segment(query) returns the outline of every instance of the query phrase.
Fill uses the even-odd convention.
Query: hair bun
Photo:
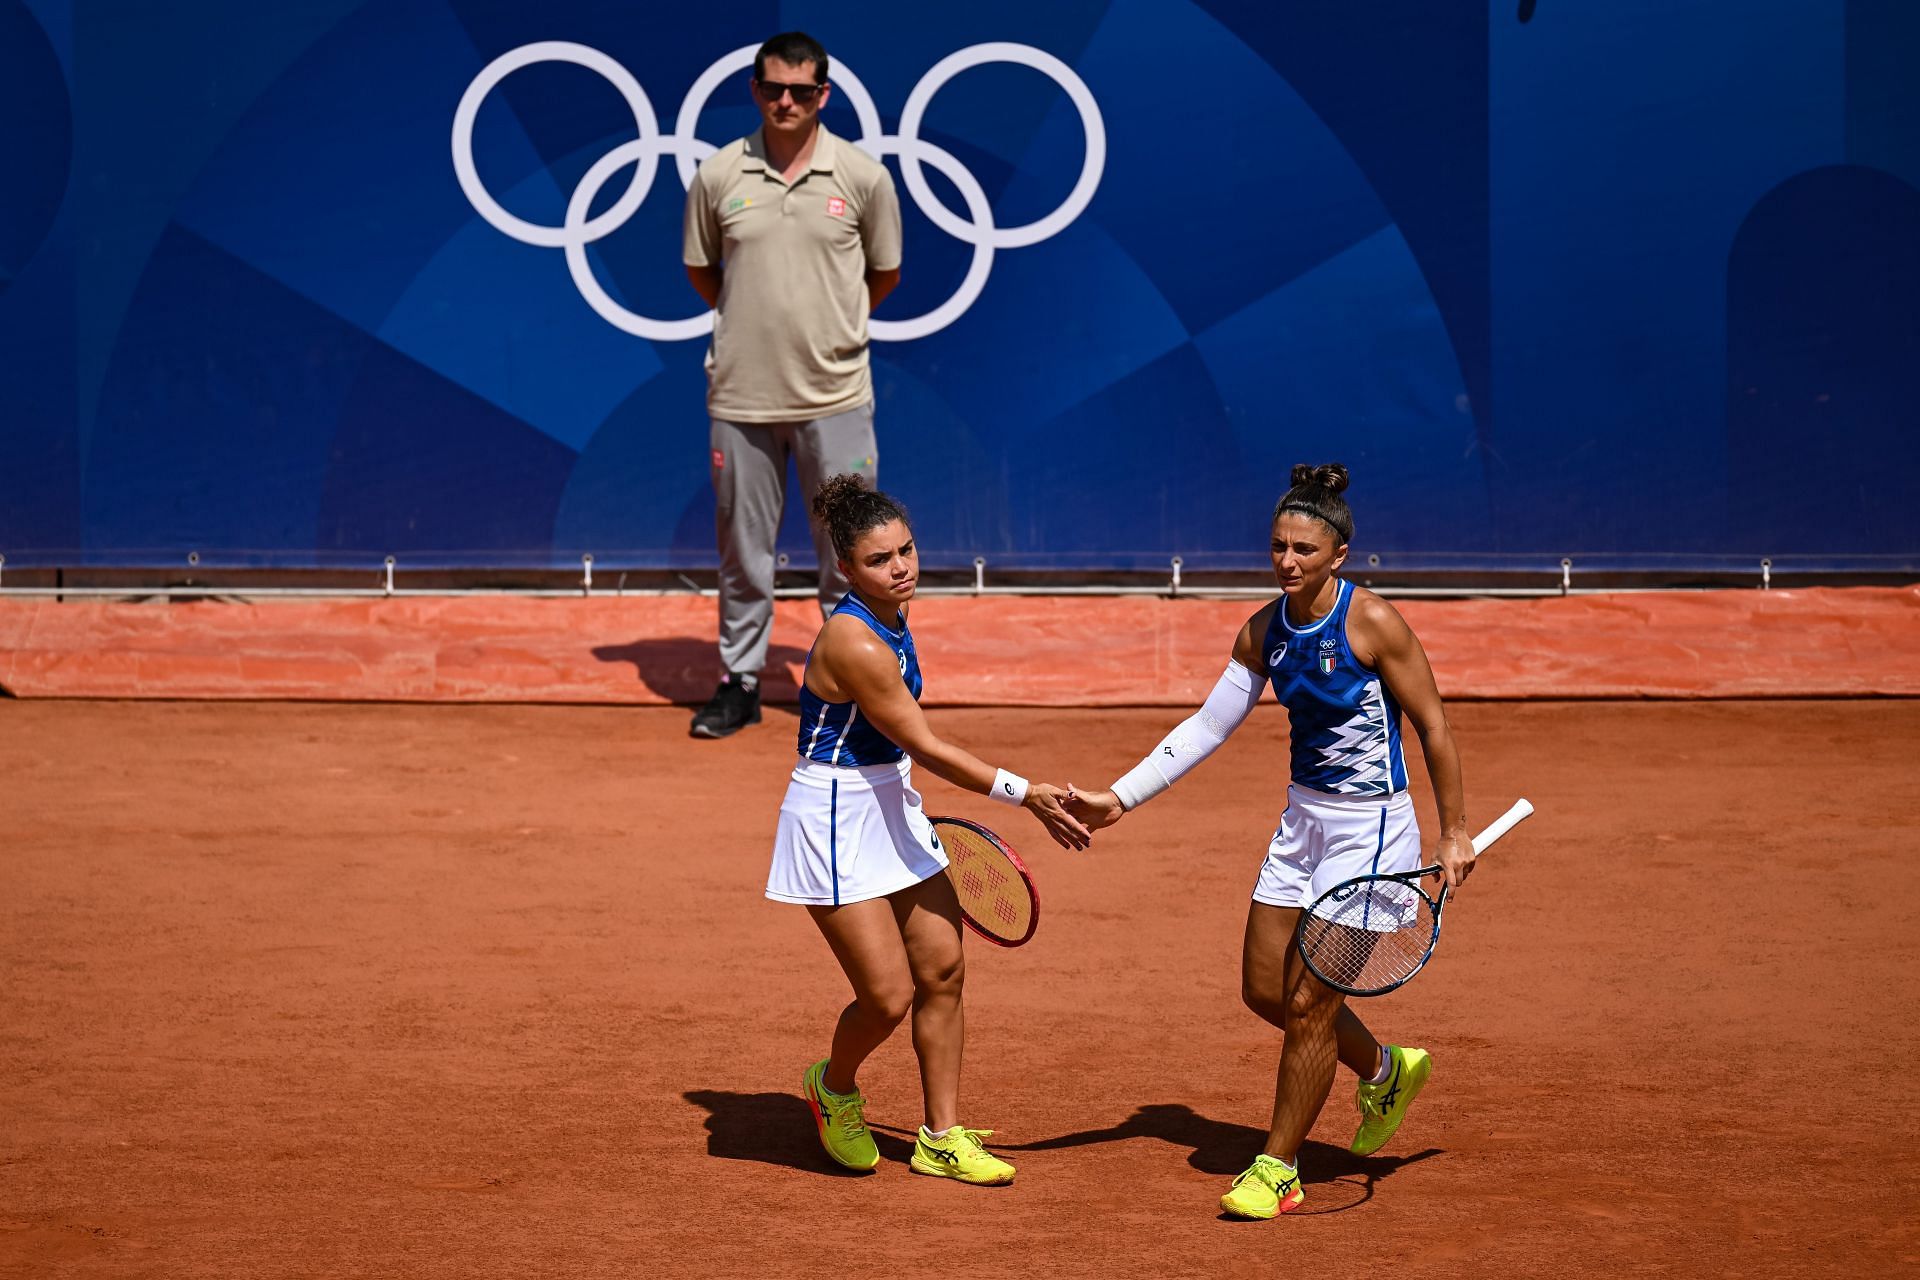
[[[1316,466],[1312,464],[1300,463],[1294,465],[1291,472],[1290,485],[1296,488],[1303,485],[1311,485],[1323,488],[1336,495],[1347,489],[1349,482],[1348,472],[1343,463],[1335,462]]]
[[[1344,464],[1336,462],[1316,465],[1302,463],[1294,465],[1291,474],[1291,486],[1275,507],[1273,520],[1276,526],[1285,512],[1297,512],[1319,521],[1336,535],[1340,544],[1350,544],[1353,532],[1352,513],[1341,493],[1348,487],[1348,472]]]
[[[835,512],[859,500],[860,495],[871,491],[871,487],[862,475],[855,473],[844,473],[830,477],[822,483],[816,492],[812,506],[814,516],[828,525],[834,523]]]

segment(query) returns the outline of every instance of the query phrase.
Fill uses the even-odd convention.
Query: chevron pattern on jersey
[[[1312,626],[1295,629],[1286,621],[1284,604],[1276,610],[1262,649],[1268,656],[1266,671],[1279,701],[1288,708],[1291,730],[1291,781],[1330,794],[1385,797],[1406,789],[1406,773],[1402,750],[1399,705],[1378,675],[1359,664],[1347,642],[1346,621],[1354,589],[1343,581],[1333,611]]]

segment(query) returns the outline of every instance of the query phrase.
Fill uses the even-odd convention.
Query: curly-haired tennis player
[[[1243,998],[1252,1010],[1285,1032],[1272,1123],[1264,1150],[1221,1199],[1224,1210],[1239,1217],[1270,1218],[1302,1204],[1297,1152],[1332,1088],[1336,1060],[1357,1073],[1360,1123],[1350,1149],[1372,1154],[1395,1132],[1432,1071],[1426,1051],[1380,1044],[1337,992],[1309,973],[1292,941],[1302,909],[1340,881],[1375,872],[1406,872],[1424,864],[1400,739],[1403,710],[1420,738],[1442,828],[1433,859],[1455,887],[1472,869],[1458,753],[1428,660],[1412,629],[1388,602],[1337,577],[1353,533],[1346,467],[1336,464],[1297,467],[1274,513],[1270,552],[1282,595],[1253,614],[1237,636],[1227,669],[1205,703],[1107,791],[1074,797],[1068,807],[1096,830],[1151,799],[1208,756],[1248,717],[1269,680],[1291,719],[1291,772],[1286,805],[1254,889],[1243,945]]]
[[[879,1160],[855,1077],[861,1064],[911,1011],[913,1040],[921,1071],[926,1116],[909,1163],[913,1171],[978,1184],[1011,1183],[1015,1167],[989,1153],[980,1140],[992,1131],[969,1129],[959,1122],[964,966],[960,908],[946,870],[948,860],[913,788],[909,759],[957,786],[1029,809],[1063,847],[1086,848],[1091,834],[1064,809],[1066,791],[992,767],[933,733],[918,703],[923,681],[905,611],[920,576],[916,547],[906,510],[853,474],[824,482],[814,499],[814,515],[828,531],[851,589],[828,617],[810,653],[800,693],[799,759],[781,808],[766,896],[806,906],[853,987],[854,1000],[840,1013],[829,1056],[807,1068],[802,1085],[827,1153],[845,1167],[871,1171]]]

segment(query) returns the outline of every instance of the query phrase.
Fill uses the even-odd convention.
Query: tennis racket
[[[1367,875],[1342,882],[1319,897],[1301,917],[1295,940],[1308,968],[1327,985],[1354,997],[1388,993],[1410,980],[1429,960],[1439,939],[1446,887],[1443,881],[1436,896],[1429,896],[1419,882],[1441,870],[1436,864],[1405,873]],[[1471,841],[1476,857],[1534,812],[1531,802],[1522,799]]]
[[[992,832],[971,821],[950,817],[935,817],[930,820],[949,861],[948,875],[955,888],[965,924],[987,941],[1003,947],[1016,947],[1030,940],[1038,924],[1039,898],[1031,873],[1016,852]]]

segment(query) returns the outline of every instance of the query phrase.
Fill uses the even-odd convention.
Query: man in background
[[[818,114],[830,97],[828,55],[814,38],[795,31],[770,38],[756,54],[751,90],[764,122],[760,130],[723,148],[702,164],[687,195],[682,257],[694,287],[717,315],[707,358],[710,441],[721,566],[719,648],[724,677],[712,698],[691,720],[692,737],[722,738],[760,720],[759,684],[772,622],[776,535],[782,518],[788,457],[794,458],[820,564],[819,599],[825,614],[846,590],[828,534],[810,517],[813,495],[827,476],[858,471],[877,484],[872,388],[868,356],[868,315],[898,283],[901,247],[900,205],[886,167],[821,126]]]

